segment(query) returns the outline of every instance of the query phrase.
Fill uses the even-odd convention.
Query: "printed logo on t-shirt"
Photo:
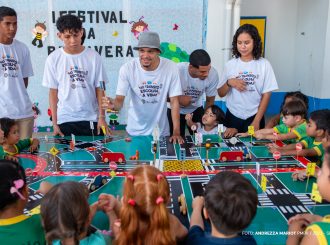
[[[260,78],[258,74],[256,75],[251,72],[247,71],[242,71],[244,72],[239,72],[239,74],[237,78],[242,80],[245,81],[245,82],[247,86],[247,91],[254,91],[256,90],[255,85],[256,79]]]
[[[77,66],[71,66],[69,71],[67,72],[70,78],[71,86],[72,89],[75,89],[80,87],[82,88],[86,88],[86,79],[88,75],[88,71],[86,71],[82,68],[80,68]]]
[[[14,57],[13,55],[10,55],[3,53],[0,60],[1,68],[2,72],[3,70],[3,75],[5,78],[8,77],[18,77],[19,63]]]
[[[191,96],[193,101],[197,100],[201,95],[203,91],[200,90],[196,87],[192,86],[188,86],[183,92],[185,96],[186,95]]]
[[[143,99],[141,100],[143,104],[148,103],[153,103],[151,104],[158,103],[158,99],[160,95],[161,90],[163,86],[163,84],[158,82],[159,81],[142,81],[138,87],[140,92],[140,97]]]

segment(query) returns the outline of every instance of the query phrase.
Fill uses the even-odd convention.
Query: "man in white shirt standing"
[[[14,9],[3,6],[2,5],[0,8],[0,83],[1,90],[0,99],[0,118],[7,117],[15,120],[18,125],[21,139],[31,138],[32,136],[34,118],[33,117],[32,103],[27,92],[28,78],[33,75],[33,71],[29,51],[26,45],[19,41],[14,39],[17,31],[17,15]]]
[[[211,66],[211,59],[208,53],[202,49],[197,49],[190,54],[189,62],[183,62],[178,64],[180,78],[183,94],[179,99],[180,105],[180,134],[183,138],[185,134],[186,121],[185,118],[186,114],[193,114],[192,121],[201,123],[201,120],[204,113],[203,104],[203,96],[206,95],[206,108],[209,106],[214,104],[215,97],[217,92],[216,88],[219,82],[219,76],[217,70]],[[171,133],[173,131],[171,113],[171,107],[169,107],[167,112],[168,114],[170,129]],[[192,134],[190,127],[189,129],[190,133]]]
[[[132,60],[121,67],[119,74],[117,89],[115,99],[103,98],[103,106],[110,109],[118,110],[122,108],[125,97],[130,93],[131,99],[128,111],[128,117],[126,130],[131,136],[140,135],[151,135],[154,129],[158,124],[160,136],[169,136],[168,121],[166,112],[167,108],[166,103],[168,96],[172,107],[173,129],[171,136],[170,141],[182,143],[184,141],[180,135],[179,106],[179,97],[182,93],[179,77],[178,69],[175,63],[165,58],[159,57],[160,51],[160,42],[159,35],[154,32],[142,32],[139,37],[138,47],[133,48],[139,51],[139,57]]]

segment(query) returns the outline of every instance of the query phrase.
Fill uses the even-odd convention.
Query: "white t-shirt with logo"
[[[220,133],[218,131],[218,127],[216,126],[212,129],[208,131],[206,131],[204,127],[201,123],[198,122],[196,123],[197,127],[197,133],[201,133],[203,135],[209,135],[216,134]],[[223,132],[225,132],[227,128],[224,125],[223,128]]]
[[[180,83],[178,69],[175,63],[167,59],[160,57],[160,62],[155,71],[145,71],[140,64],[139,58],[136,58],[122,66],[119,72],[119,76],[116,95],[127,96],[130,92],[131,99],[128,111],[128,117],[126,130],[131,135],[151,135],[155,126],[158,124],[159,130],[161,136],[169,136],[169,129],[167,115],[167,109],[166,105],[167,97],[172,97],[182,95],[182,91]]]
[[[196,78],[191,77],[188,70],[189,64],[188,62],[184,62],[177,64],[179,70],[181,86],[182,86],[183,95],[191,96],[191,105],[184,107],[180,106],[180,114],[186,114],[191,113],[199,107],[203,106],[203,98],[204,94],[209,97],[216,96],[217,92],[216,88],[219,82],[219,77],[218,73],[215,68],[211,67],[209,74],[207,78],[203,80]],[[168,106],[170,109],[170,105],[168,102]]]
[[[29,50],[26,45],[19,41],[14,39],[11,45],[7,45],[0,43],[0,85],[1,89],[0,102],[0,118],[4,117],[8,117],[12,119],[19,119],[31,117],[33,116],[32,104],[26,89],[23,78],[27,78],[33,75],[33,72]]]
[[[42,85],[46,87],[58,90],[58,99],[57,110],[58,124],[77,121],[97,121],[98,115],[98,104],[96,96],[96,88],[100,86],[100,81],[108,81],[106,73],[102,63],[100,55],[94,50],[85,47],[85,48],[81,53],[73,55],[66,53],[63,48],[58,49],[49,55],[46,61]]]
[[[239,58],[234,58],[227,62],[220,79],[220,82],[217,88],[219,88],[225,84],[228,79],[235,78],[241,79],[245,81],[247,86],[247,90],[242,92],[241,92],[234,88],[230,89],[226,96],[226,105],[227,107],[233,115],[244,120],[256,114],[263,94],[272,91],[277,90],[278,88],[277,82],[272,68],[268,60],[261,58],[257,60],[252,60],[248,62],[244,62]]]

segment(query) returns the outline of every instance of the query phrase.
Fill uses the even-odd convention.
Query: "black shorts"
[[[90,122],[88,121],[78,121],[76,122],[69,122],[63,123],[58,125],[61,131],[64,135],[65,136],[71,136],[71,134],[74,134],[76,136],[92,136],[94,133],[94,136],[97,136],[97,122],[93,122],[94,128],[93,132],[90,127]],[[100,135],[104,135],[101,129]]]
[[[252,116],[244,120],[235,116],[227,109],[225,119],[225,126],[228,128],[236,128],[240,134],[248,131],[248,126],[250,126],[253,121],[255,117],[255,115]],[[265,127],[265,122],[264,117],[261,118],[259,129],[260,127],[260,129]]]

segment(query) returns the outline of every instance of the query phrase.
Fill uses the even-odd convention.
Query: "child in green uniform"
[[[35,215],[29,216],[24,214],[23,211],[28,201],[29,195],[29,191],[26,183],[26,179],[24,169],[18,164],[14,162],[6,160],[0,160],[0,234],[0,244],[38,244],[42,245],[46,244],[43,228],[42,227],[40,215]]]
[[[322,217],[318,215],[314,215],[307,213],[309,214],[303,214],[297,215],[289,219],[288,223],[289,225],[289,235],[287,241],[287,245],[300,244],[321,244],[323,245],[330,244],[330,237],[329,233],[330,229],[330,215]],[[325,151],[325,155],[321,170],[318,173],[317,183],[320,194],[324,200],[330,201],[330,194],[329,190],[330,186],[330,146]]]
[[[275,151],[279,151],[283,155],[295,155],[307,157],[317,157],[319,161],[315,161],[321,163],[323,159],[324,151],[322,144],[322,139],[325,137],[327,128],[330,123],[330,110],[326,109],[324,110],[320,110],[312,112],[306,129],[307,136],[301,139],[303,149],[299,151],[296,150],[296,144],[292,144],[286,145],[282,147],[278,147],[272,144],[269,149],[272,153]]]
[[[302,101],[298,100],[294,100],[289,102],[283,106],[283,111],[282,109],[283,117],[283,123],[285,124],[278,125],[272,129],[262,129],[255,132],[255,138],[259,139],[280,140],[285,141],[285,143],[294,143],[299,141],[303,138],[307,136],[306,131],[306,127],[307,123],[306,122],[307,110],[305,105]]]
[[[18,125],[16,124],[15,120],[7,118],[1,118],[0,121],[1,129],[3,130],[4,134],[4,139],[2,145],[1,143],[4,153],[13,156],[19,153],[24,149],[28,147],[30,147],[30,151],[32,152],[38,149],[39,141],[38,139],[28,139],[20,140],[19,135]]]
[[[306,106],[307,111],[309,106],[309,103],[308,98],[306,95],[299,91],[295,91],[293,92],[287,92],[280,108],[280,114],[278,114],[272,117],[267,123],[265,127],[266,128],[272,128],[278,125],[283,124],[283,113],[282,115],[283,106],[289,102],[295,100],[301,100]]]

